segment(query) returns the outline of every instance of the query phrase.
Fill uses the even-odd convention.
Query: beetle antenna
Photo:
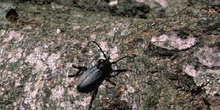
[[[111,63],[114,64],[115,64],[119,61],[129,56],[125,56]]]
[[[106,60],[109,60],[110,58],[109,56],[108,58],[102,49],[97,42],[93,41],[89,41],[88,44],[88,46],[91,42],[95,44],[99,47],[100,50],[103,54]]]

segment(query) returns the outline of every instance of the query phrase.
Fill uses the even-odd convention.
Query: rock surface
[[[60,0],[11,0],[11,2],[6,2],[2,0],[0,6],[0,109],[6,110],[17,109],[27,109],[34,110],[45,109],[84,110],[88,108],[91,94],[87,94],[79,93],[76,89],[78,77],[69,78],[67,74],[73,74],[77,72],[71,65],[78,65],[92,67],[100,57],[103,58],[102,54],[96,47],[92,45],[88,47],[87,42],[92,40],[96,41],[107,54],[111,56],[111,61],[114,61],[126,55],[130,56],[113,67],[115,69],[122,68],[126,68],[132,71],[123,73],[112,79],[117,85],[115,87],[105,80],[99,88],[98,93],[93,104],[93,109],[107,109],[144,110],[148,109],[169,110],[174,110],[178,109],[185,110],[216,110],[220,109],[220,66],[219,62],[220,58],[219,44],[220,40],[220,13],[220,2],[217,0],[190,0],[186,1],[180,0],[144,0],[134,1],[143,4],[137,6],[145,6],[150,9],[140,12],[139,8],[133,10],[134,14],[112,13],[109,7],[109,3],[113,0],[97,0],[91,5],[91,0],[68,0],[64,3]],[[18,14],[18,18],[13,21],[6,19],[6,15],[10,9],[15,9]],[[128,0],[124,0],[119,3],[123,6],[123,4],[134,3]],[[137,16],[143,14],[142,12],[146,12],[143,17]],[[122,11],[127,9],[127,7],[123,7]]]

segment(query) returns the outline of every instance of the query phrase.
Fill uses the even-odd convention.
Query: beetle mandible
[[[117,76],[120,73],[128,71],[127,69],[122,69],[114,70],[112,69],[112,65],[117,63],[119,61],[127,57],[128,56],[125,56],[115,61],[111,62],[110,61],[110,56],[107,57],[107,56],[97,42],[93,41],[89,41],[87,45],[88,47],[90,43],[93,43],[97,45],[97,46],[104,56],[105,59],[99,59],[98,61],[93,67],[89,68],[88,68],[84,66],[77,66],[73,65],[74,68],[78,69],[77,73],[74,75],[68,75],[68,77],[73,77],[77,76],[82,75],[79,79],[78,81],[77,90],[82,93],[86,93],[93,92],[92,95],[92,97],[90,101],[89,108],[90,110],[92,107],[92,103],[94,100],[98,91],[99,86],[100,86],[105,79],[107,81],[114,85],[116,85],[115,83],[110,80],[110,78]]]

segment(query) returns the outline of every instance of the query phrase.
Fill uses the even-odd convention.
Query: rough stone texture
[[[156,46],[161,47],[159,48],[164,48],[168,50],[175,50],[173,49],[183,50],[187,49],[195,45],[196,43],[196,39],[191,35],[187,33],[182,32],[178,32],[170,31],[172,32],[168,32],[158,37],[152,37],[151,42],[152,43]]]
[[[77,7],[47,0],[42,0],[42,5],[22,1],[12,4],[16,1],[6,3],[2,0],[0,6],[0,109],[4,110],[19,109],[28,109],[35,110],[44,109],[85,110],[88,106],[92,94],[84,94],[77,92],[76,88],[78,77],[72,78],[67,77],[68,74],[74,74],[77,70],[72,67],[73,64],[91,67],[102,55],[96,47],[92,45],[88,47],[87,42],[93,40],[99,43],[105,52],[111,56],[111,62],[125,55],[130,56],[113,67],[114,69],[119,68],[126,68],[133,71],[123,73],[112,79],[118,85],[114,86],[108,82],[104,82],[99,88],[99,91],[93,104],[93,109],[120,109],[147,110],[151,109],[166,110],[196,110],[200,109],[205,110],[216,110],[220,109],[220,83],[219,85],[220,72],[219,61],[219,45],[220,39],[219,28],[220,8],[218,0],[190,0],[186,1],[180,0],[160,0],[156,0],[149,3],[150,9],[149,15],[147,19],[121,16],[113,16],[109,11],[91,11]],[[152,43],[151,39],[176,30],[181,30],[196,38],[195,44],[183,49],[165,49]],[[6,19],[5,15],[12,6],[16,9],[19,16],[17,21],[11,22]],[[181,46],[189,42],[181,42]],[[81,1],[74,1],[78,4]],[[86,3],[81,6],[86,7]],[[144,1],[145,4],[150,1]]]

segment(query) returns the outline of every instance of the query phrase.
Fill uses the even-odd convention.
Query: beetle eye
[[[102,60],[104,59],[101,59],[100,58],[99,63],[104,61]]]

